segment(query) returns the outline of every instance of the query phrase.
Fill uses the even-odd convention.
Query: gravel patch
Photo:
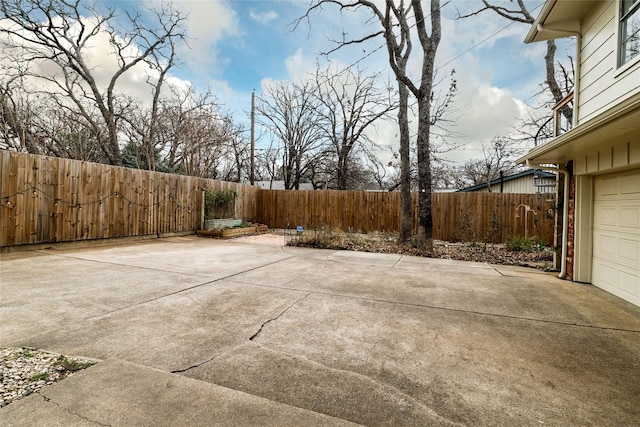
[[[22,348],[0,348],[0,408],[38,391],[44,386],[52,384],[96,363],[93,362],[24,347]]]

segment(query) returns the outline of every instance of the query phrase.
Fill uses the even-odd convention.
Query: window
[[[621,0],[620,5],[620,44],[619,65],[621,66],[627,63],[640,54],[640,0]]]

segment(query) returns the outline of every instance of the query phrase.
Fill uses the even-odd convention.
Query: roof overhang
[[[640,136],[640,92],[601,114],[596,118],[579,125],[551,141],[533,149],[524,156],[515,161],[519,164],[526,164],[532,166],[550,164],[564,164],[573,159],[593,152],[603,147],[604,143],[620,143],[633,141],[637,142]]]
[[[533,24],[525,39],[525,43],[530,43],[572,36],[579,34],[582,19],[591,7],[600,0],[547,0]]]

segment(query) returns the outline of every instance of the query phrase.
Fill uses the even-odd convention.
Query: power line
[[[492,39],[518,22],[516,21],[512,21],[499,29],[467,49],[445,63],[437,67],[435,71],[438,71],[470,52],[484,43]],[[348,66],[350,68],[358,64],[368,58],[381,49],[386,46],[386,43],[383,43],[372,51],[368,53]],[[533,12],[541,7],[543,5],[539,5],[530,10]],[[445,7],[451,3],[450,1],[441,6],[441,10]],[[414,28],[417,24],[416,22],[409,26],[410,29]],[[429,14],[425,19],[430,16]]]

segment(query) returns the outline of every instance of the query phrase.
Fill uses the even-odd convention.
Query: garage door
[[[594,215],[593,238],[593,273],[592,278],[593,284],[626,300],[640,306],[640,169],[621,173],[597,176],[594,181]]]

